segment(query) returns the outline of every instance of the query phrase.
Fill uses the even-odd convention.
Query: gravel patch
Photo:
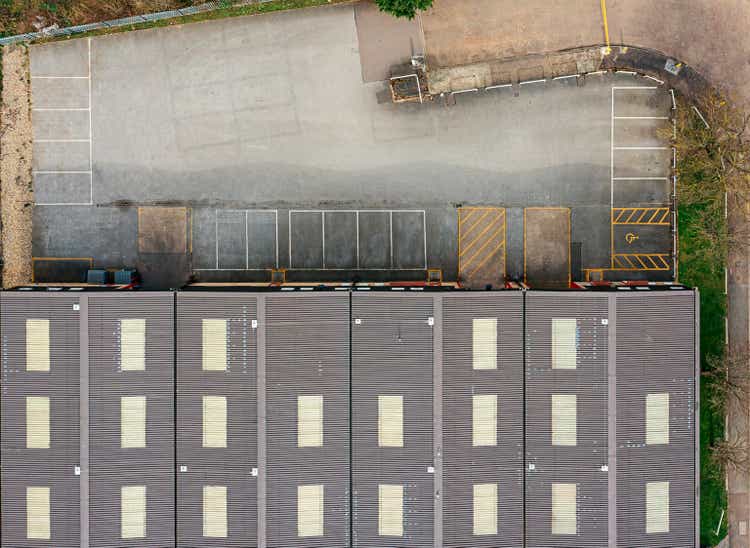
[[[30,283],[32,278],[32,215],[33,211],[32,164],[32,130],[30,104],[30,88],[28,50],[23,45],[4,48],[2,57],[3,73],[2,108],[0,115],[0,220],[3,264],[2,281],[3,288],[10,288]]]

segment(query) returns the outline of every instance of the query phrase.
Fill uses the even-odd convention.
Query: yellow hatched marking
[[[612,212],[613,224],[655,225],[670,225],[670,207],[653,207],[651,208],[613,208]]]
[[[491,258],[500,250],[505,246],[505,242],[503,241],[482,259],[478,266],[474,269],[472,271],[469,275],[470,278],[477,273],[489,260]]]
[[[633,270],[656,271],[670,270],[669,264],[670,258],[669,254],[651,253],[653,254],[615,254],[613,257],[615,265],[614,270]]]
[[[492,213],[492,210],[488,210],[482,215],[480,217],[471,227],[465,230],[465,234],[469,233],[476,228],[476,227],[480,225],[483,220]]]
[[[463,207],[458,209],[458,231],[459,239],[458,246],[459,274],[464,281],[470,283],[471,278],[477,275],[482,276],[481,272],[494,257],[497,261],[502,259],[500,253],[505,249],[505,209],[496,207]],[[502,279],[505,271],[498,273],[498,277]],[[469,224],[468,228],[463,228]]]
[[[462,256],[478,242],[481,240],[484,235],[500,221],[502,220],[502,216],[498,214],[498,217],[489,223],[487,227],[486,227],[466,246],[462,246],[462,250],[459,256]]]

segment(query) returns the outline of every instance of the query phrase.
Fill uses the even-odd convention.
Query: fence
[[[183,8],[140,15],[62,28],[44,30],[39,32],[27,33],[0,38],[0,46],[8,45],[21,42],[29,42],[40,39],[71,36],[96,30],[123,27],[136,24],[153,22],[164,19],[172,19],[225,8],[268,2],[273,0],[253,0],[225,1],[211,1],[196,5]]]

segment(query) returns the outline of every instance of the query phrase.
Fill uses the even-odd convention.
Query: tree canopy
[[[425,10],[432,6],[433,0],[375,0],[381,11],[389,13],[397,17],[404,17],[412,20],[416,14],[417,10]]]

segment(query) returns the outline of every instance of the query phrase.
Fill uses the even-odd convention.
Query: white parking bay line
[[[93,206],[93,133],[92,108],[92,93],[91,46],[92,42],[91,37],[89,37],[87,46],[88,52],[88,85],[89,101],[88,105],[89,117],[89,158],[90,180],[90,202]]]
[[[53,108],[43,107],[37,108],[32,108],[32,111],[44,112],[45,111],[58,111],[62,112],[71,111],[88,111],[91,109],[82,107],[80,108],[69,108],[67,107],[63,108],[59,108],[51,107]]]
[[[89,174],[92,172],[89,170],[36,170],[31,172],[33,174]]]
[[[422,225],[423,235],[422,240],[425,270],[427,266],[426,210],[422,209],[365,209],[357,210],[353,209],[317,210],[304,209],[306,210],[288,210],[288,231],[289,269],[302,271],[309,270],[346,271],[361,270],[360,247],[360,213],[379,213],[388,215],[388,226],[390,249],[390,266],[386,268],[365,268],[365,270],[380,271],[407,270],[413,270],[413,268],[398,268],[394,266],[394,254],[393,243],[394,239],[393,230],[393,215],[403,213],[422,214]],[[293,248],[292,237],[292,215],[297,213],[320,214],[322,227],[321,231],[323,238],[322,246],[325,250],[325,213],[335,214],[346,213],[354,214],[356,219],[356,228],[355,232],[356,242],[356,263],[354,267],[340,268],[327,267],[323,261],[322,268],[297,268],[293,266],[292,259]]]
[[[669,180],[669,177],[649,177],[637,176],[633,176],[631,177],[613,177],[613,180]]]
[[[613,150],[667,150],[671,147],[651,146],[616,146]]]
[[[647,120],[651,119],[658,120],[667,120],[670,118],[666,116],[615,116],[614,119],[619,120]]]
[[[35,139],[35,142],[40,143],[77,143],[90,142],[90,139]]]

